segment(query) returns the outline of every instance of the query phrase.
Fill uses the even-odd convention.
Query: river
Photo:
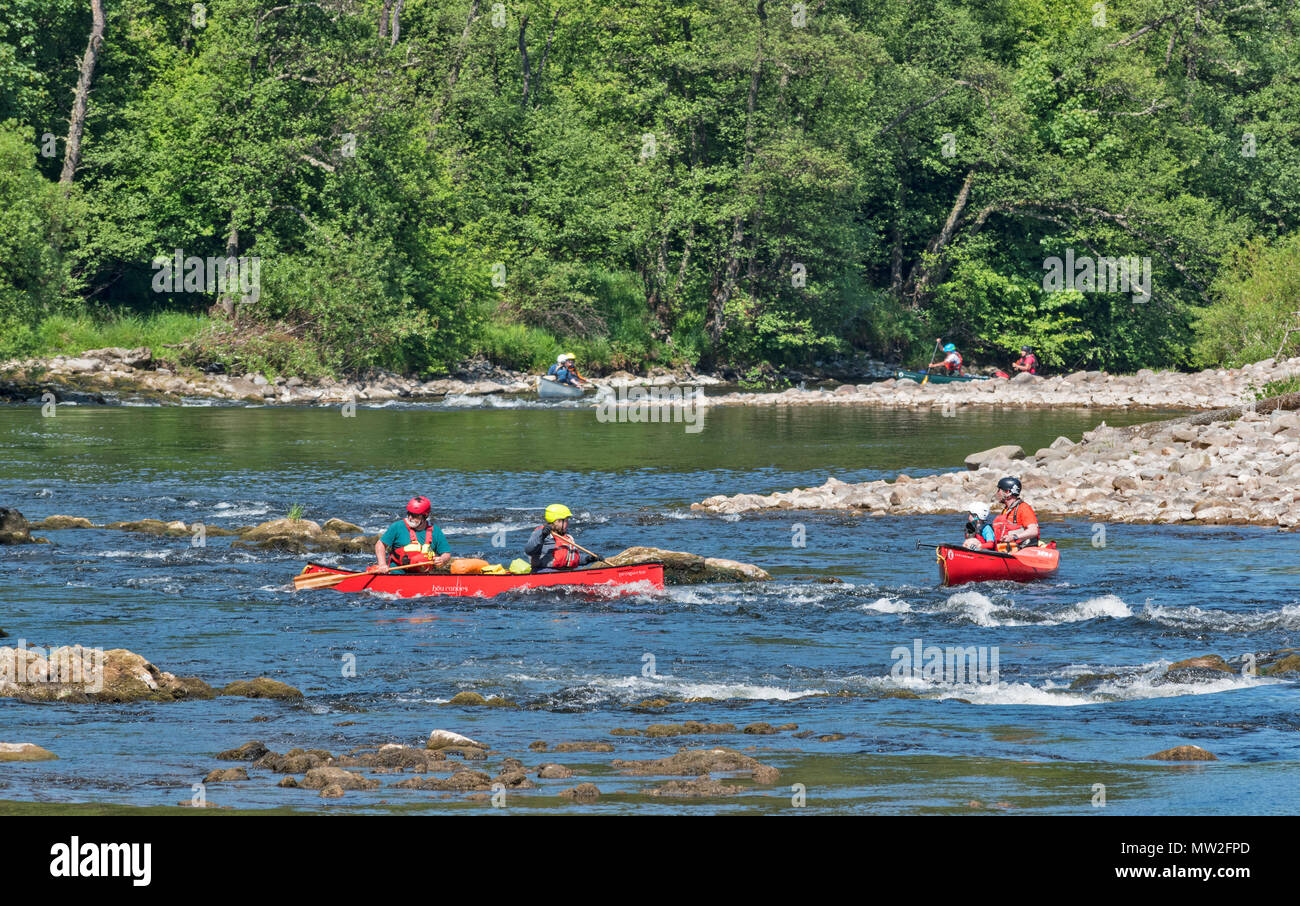
[[[1031,451],[1098,425],[1147,421],[1159,414],[1090,410],[921,412],[812,407],[710,410],[698,433],[681,424],[600,423],[589,408],[484,403],[473,405],[332,409],[62,406],[49,418],[36,406],[0,406],[0,500],[35,521],[57,512],[102,522],[155,518],[231,528],[277,518],[299,503],[309,519],[342,518],[379,532],[413,494],[427,494],[455,552],[509,562],[552,501],[572,508],[579,542],[603,553],[645,544],[756,563],[776,576],[770,584],[689,586],[619,598],[561,591],[520,592],[488,600],[396,600],[323,591],[294,594],[290,581],[305,557],[231,548],[231,537],[165,538],[107,530],[37,531],[55,544],[0,547],[0,628],[32,645],[126,647],[176,675],[196,675],[215,685],[266,674],[302,689],[303,703],[228,698],[168,704],[33,705],[0,698],[0,741],[39,743],[60,760],[0,766],[0,801],[164,806],[187,800],[222,751],[256,738],[280,753],[296,746],[342,752],[387,741],[419,746],[438,727],[491,743],[490,772],[501,756],[570,765],[577,776],[509,796],[506,807],[526,811],[735,812],[803,810],[842,813],[1259,814],[1296,812],[1300,743],[1294,682],[1238,673],[1182,680],[1164,675],[1169,662],[1212,652],[1227,658],[1297,646],[1300,618],[1296,536],[1255,527],[1107,525],[1065,520],[1043,526],[1064,551],[1058,577],[1040,584],[939,588],[933,553],[914,549],[916,540],[960,539],[961,516],[868,517],[788,511],[740,518],[693,514],[688,505],[709,495],[760,492],[960,467],[967,453],[1010,442]],[[779,784],[723,799],[677,800],[645,796],[648,781],[614,772],[610,760],[664,758],[682,746],[737,747],[782,771]],[[323,801],[315,791],[277,788],[279,776],[253,769],[251,782],[210,785],[206,796],[225,807],[368,811],[494,808],[490,803],[386,787]],[[899,675],[899,664],[917,644],[996,650],[999,680]],[[637,738],[609,731],[684,721],[797,726],[815,733]],[[1170,765],[1141,757],[1186,742],[1214,751],[1220,762]],[[535,754],[533,741],[610,741],[615,753]],[[465,689],[511,699],[519,709],[461,708],[443,703]],[[574,805],[554,793],[587,778],[605,794],[596,805]],[[321,555],[320,562],[364,566],[365,557]],[[921,699],[880,697],[903,689]],[[637,707],[663,697],[667,708]]]

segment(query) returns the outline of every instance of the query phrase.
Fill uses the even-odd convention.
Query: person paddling
[[[563,361],[556,373],[557,382],[570,384],[574,386],[582,386],[591,384],[578,371],[576,365],[576,358],[571,352],[562,356]]]
[[[987,504],[980,502],[974,502],[967,509],[968,519],[965,529],[965,539],[962,546],[973,550],[986,549],[992,549],[996,547],[996,535],[992,524],[989,519],[990,509]]]
[[[1022,346],[1020,349],[1021,356],[1012,366],[1014,371],[1021,373],[1037,374],[1038,361],[1030,346]]]
[[[377,564],[368,568],[368,572],[382,571],[389,567],[402,567],[405,573],[427,573],[444,566],[451,560],[448,543],[440,528],[430,523],[431,503],[427,497],[416,496],[408,502],[405,516],[392,524],[377,541],[375,549]]]
[[[1039,527],[1036,515],[1032,507],[1020,498],[1022,486],[1018,478],[1007,476],[998,482],[996,495],[1003,508],[993,522],[995,540],[1000,545],[1005,544],[1012,548],[1036,543],[1039,538]]]
[[[946,374],[950,376],[962,374],[963,360],[961,355],[954,344],[948,343],[942,347],[946,357],[936,366],[930,366],[931,368],[936,367],[944,369]]]
[[[525,546],[524,551],[529,557],[533,572],[547,572],[574,568],[594,562],[601,558],[578,549],[574,539],[568,533],[571,511],[563,504],[552,504],[547,507],[544,515],[545,523],[534,531]]]

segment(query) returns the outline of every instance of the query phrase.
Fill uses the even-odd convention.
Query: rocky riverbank
[[[473,362],[455,375],[427,380],[380,371],[364,379],[307,381],[299,377],[276,377],[273,381],[258,373],[238,375],[209,374],[190,367],[175,370],[155,360],[151,348],[129,349],[111,347],[86,351],[79,356],[21,360],[0,364],[0,400],[39,400],[44,392],[54,393],[54,400],[107,402],[109,398],[140,399],[166,403],[182,403],[189,400],[216,400],[263,405],[322,405],[371,404],[400,400],[414,402],[440,401],[459,396],[473,397],[527,393],[535,390],[538,376]],[[684,369],[673,371],[656,367],[643,377],[620,371],[594,382],[611,386],[714,385],[723,380]]]
[[[1266,384],[1300,375],[1300,356],[1279,362],[1270,359],[1238,369],[1216,369],[1193,373],[1141,370],[1133,375],[1113,375],[1094,370],[1049,377],[1021,374],[1009,379],[994,379],[956,383],[921,383],[907,379],[892,379],[866,384],[843,384],[834,389],[791,389],[778,393],[732,393],[709,397],[704,401],[711,406],[774,406],[825,405],[915,409],[977,407],[1011,407],[1028,408],[1083,407],[1177,409],[1216,409],[1251,401]]]
[[[1019,446],[1005,446],[973,454],[966,460],[967,469],[918,478],[900,474],[895,480],[848,484],[831,477],[821,486],[767,494],[718,495],[692,505],[692,509],[721,514],[794,509],[851,510],[873,515],[961,513],[970,502],[990,499],[998,478],[1012,474],[1022,479],[1025,498],[1040,515],[1134,523],[1247,524],[1293,529],[1300,524],[1297,489],[1300,474],[1300,394],[1290,394],[1244,409],[1229,409],[1217,416],[1203,415],[1123,429],[1101,426],[1076,442],[1064,436],[1029,456]]]
[[[80,356],[22,360],[0,364],[0,400],[49,402],[44,393],[53,393],[53,401],[108,402],[115,399],[177,404],[209,399],[245,404],[302,406],[373,405],[394,401],[439,402],[457,398],[530,394],[536,389],[536,375],[499,368],[482,361],[467,363],[452,375],[427,380],[380,371],[363,379],[307,381],[299,377],[209,374],[190,367],[176,370],[156,360],[151,348],[108,348],[85,351]],[[818,388],[795,387],[779,392],[735,391],[688,402],[714,406],[763,406],[830,405],[912,409],[956,407],[1131,407],[1177,409],[1215,409],[1247,401],[1269,382],[1300,375],[1299,357],[1279,362],[1271,359],[1238,369],[1216,369],[1194,373],[1142,370],[1134,375],[1111,375],[1096,370],[1049,377],[1019,375],[1013,378],[942,384],[890,378],[867,383],[838,383],[828,379]],[[673,370],[657,367],[640,376],[623,371],[592,379],[596,387],[718,387],[739,376],[735,373],[701,374],[684,367]],[[893,373],[884,362],[856,362],[855,369],[872,378]],[[769,377],[785,379],[774,371]]]

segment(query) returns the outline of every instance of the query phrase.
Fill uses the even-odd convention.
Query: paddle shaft
[[[941,342],[941,338],[937,338],[935,348],[934,348],[930,362],[927,366],[926,373],[926,377],[923,379],[922,384],[928,383],[929,371],[933,368],[934,360],[937,356]]]
[[[383,569],[365,573],[333,573],[318,575],[310,575],[305,578],[300,574],[294,580],[295,590],[332,587],[349,578],[361,575],[378,575],[405,568],[398,566],[391,566]]]
[[[962,545],[949,542],[940,542],[938,543],[917,541],[916,548],[933,548],[937,549],[943,547],[958,549],[969,550],[974,553],[980,553],[999,557],[1015,559],[1014,554],[990,549],[974,549],[966,548]]]
[[[577,549],[594,557],[598,560],[603,560],[600,556],[576,543],[576,541],[569,536],[559,533],[552,532],[566,543]]]

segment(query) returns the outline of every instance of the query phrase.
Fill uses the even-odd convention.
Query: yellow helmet
[[[552,504],[547,507],[545,511],[545,520],[548,524],[563,519],[569,518],[573,515],[568,508],[561,504]]]
[[[565,353],[563,357],[566,360],[576,360],[576,356],[571,353]]]

